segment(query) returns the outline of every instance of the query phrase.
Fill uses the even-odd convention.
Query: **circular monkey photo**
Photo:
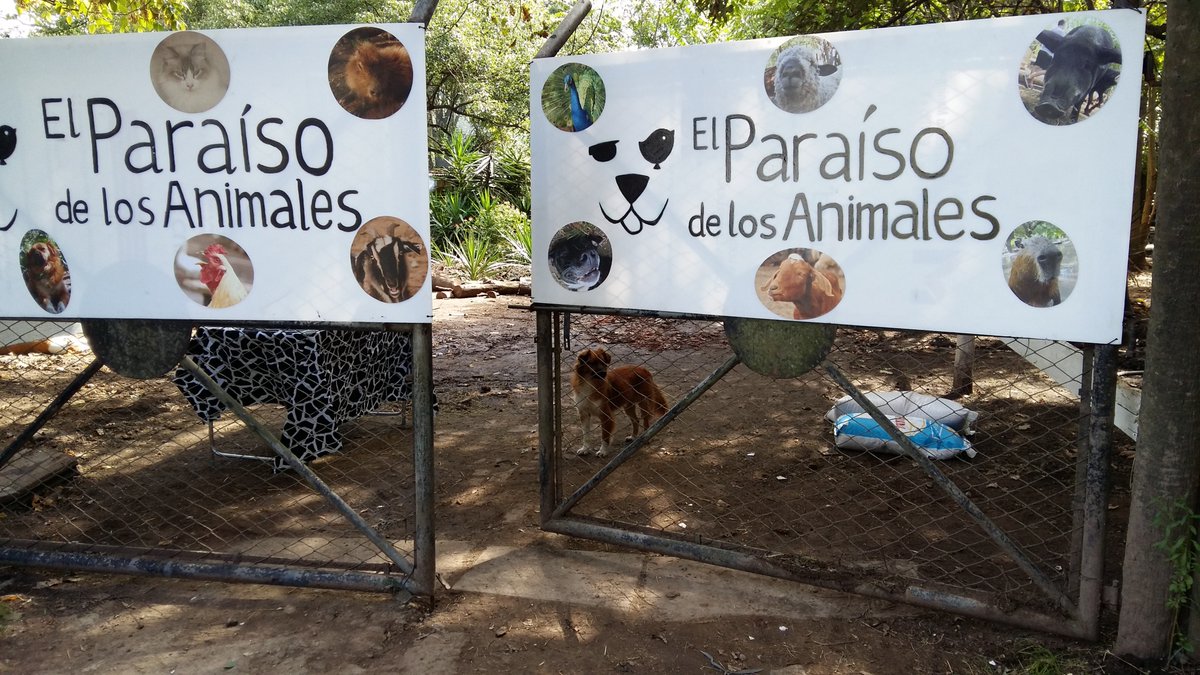
[[[835,47],[825,39],[811,36],[800,36],[787,41],[774,51],[768,61],[764,73],[764,87],[769,98],[779,108],[790,113],[803,113],[813,111],[825,104],[834,94],[839,86],[842,73],[840,57]]]
[[[152,54],[150,61],[150,73],[154,89],[164,102],[176,110],[187,113],[205,112],[221,101],[228,89],[230,82],[230,65],[222,49],[210,38],[195,31],[181,31],[169,35],[159,42]]]
[[[70,301],[71,283],[69,268],[58,244],[45,232],[39,229],[33,229],[25,234],[19,245],[19,267],[28,290],[35,303],[45,311],[52,314],[58,314],[65,310]]]
[[[1007,237],[1002,255],[1002,270],[1010,291],[1025,304],[1040,308],[1057,306],[1067,299],[1077,282],[1079,263],[1075,247],[1063,230],[1048,222],[1033,220],[1020,225]]]
[[[1025,108],[1037,120],[1049,125],[1070,125],[1092,116],[1105,104],[1120,78],[1122,54],[1114,33],[1107,24],[1094,20],[1060,19],[1055,24],[1040,32],[1025,52],[1018,71],[1018,93]]]
[[[405,46],[389,32],[374,27],[363,27],[349,31],[337,41],[331,51],[328,62],[328,80],[331,91],[337,101],[347,112],[364,119],[381,119],[391,116],[403,106],[412,90],[414,76],[412,60]]]
[[[176,252],[174,263],[174,273],[177,284],[188,298],[200,305],[216,309],[231,307],[241,302],[250,293],[254,279],[253,265],[244,248],[233,240],[220,235],[204,234],[189,238]]]
[[[840,303],[845,293],[846,281],[844,272],[840,266],[831,256],[816,249],[802,248],[790,248],[772,254],[758,268],[755,279],[755,287],[758,298],[767,309],[781,317],[799,320],[815,318],[828,313]]]
[[[590,67],[579,63],[567,63],[554,70],[544,84],[541,93],[542,109],[548,121],[556,127],[566,132],[576,132],[585,130],[598,120],[603,111],[606,100],[605,85],[599,73]]]
[[[575,291],[593,290],[605,282],[612,267],[612,253],[611,244],[604,232],[592,224],[580,221],[566,225],[553,235],[548,251],[548,261],[552,276],[557,283],[568,290]]]
[[[429,265],[429,255],[428,248],[420,235],[406,222],[396,217],[382,216],[371,219],[360,227],[351,243],[350,262],[353,274],[360,287],[374,299],[387,303],[399,303],[413,297],[423,286],[428,275]]]

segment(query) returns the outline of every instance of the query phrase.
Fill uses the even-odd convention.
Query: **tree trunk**
[[[1172,569],[1164,552],[1155,546],[1165,539],[1161,519],[1173,503],[1194,506],[1200,443],[1200,312],[1196,312],[1196,300],[1200,295],[1200,275],[1196,274],[1196,261],[1200,259],[1200,225],[1197,221],[1195,201],[1200,194],[1200,119],[1195,112],[1200,104],[1200,3],[1193,0],[1170,0],[1166,60],[1163,73],[1161,135],[1158,184],[1158,216],[1143,393],[1123,575],[1122,603],[1115,653],[1141,659],[1159,659],[1169,654],[1174,618],[1166,606]]]

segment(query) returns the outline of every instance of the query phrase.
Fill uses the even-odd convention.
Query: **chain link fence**
[[[974,346],[969,391],[955,401],[978,415],[967,437],[976,455],[934,460],[944,483],[901,454],[840,448],[835,445],[831,409],[846,392],[821,367],[793,379],[772,379],[738,364],[631,455],[617,454],[632,430],[624,414],[617,412],[615,451],[601,458],[585,442],[570,379],[578,351],[603,347],[616,363],[645,366],[673,406],[734,356],[720,321],[606,314],[566,314],[545,309],[540,336],[556,393],[543,398],[544,450],[543,525],[548,529],[836,588],[939,607],[1060,632],[1094,632],[1098,607],[1078,609],[1100,593],[1094,567],[1104,555],[1119,562],[1120,537],[1111,535],[1104,550],[1083,542],[1086,531],[1105,528],[1105,456],[1089,459],[1087,386],[1079,377],[1090,354],[981,336],[961,343]],[[940,398],[963,385],[954,381],[958,335],[841,327],[827,360],[860,390],[889,400],[909,391]],[[1076,382],[1065,387],[1042,370],[1074,371]],[[1115,454],[1118,475],[1128,471],[1128,455]],[[1090,586],[1080,591],[1081,569]],[[935,416],[917,408],[910,416]]]
[[[7,353],[0,354],[0,550],[7,563],[348,588],[432,591],[415,587],[412,575],[419,533],[412,419],[407,415],[410,381],[367,414],[337,423],[332,409],[309,412],[332,415],[331,431],[341,443],[340,451],[307,462],[320,484],[313,484],[280,461],[265,439],[234,413],[213,410],[210,424],[197,397],[181,395],[180,370],[156,379],[128,379],[105,368],[79,343],[77,326],[32,322],[5,322]],[[259,401],[247,408],[275,438],[286,437],[289,426],[301,426],[295,397],[289,403]],[[287,351],[268,352],[261,367],[274,367],[280,386],[303,386],[291,358],[304,347],[292,344]],[[229,371],[247,367],[247,361],[231,353],[224,365],[206,364],[228,384]],[[412,363],[412,347],[407,334],[390,334],[403,353],[390,354]],[[392,551],[383,550],[365,535],[364,522]],[[336,363],[321,363],[336,378]],[[333,334],[345,331],[300,331],[304,334]],[[347,515],[346,507],[362,521],[355,525]],[[302,379],[320,378],[315,370]]]

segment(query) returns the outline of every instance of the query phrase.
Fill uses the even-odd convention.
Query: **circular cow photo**
[[[566,225],[553,235],[548,251],[548,262],[554,280],[567,290],[576,291],[592,290],[604,283],[612,267],[612,253],[611,244],[604,232],[592,224],[580,221]]]
[[[350,31],[338,40],[331,51],[328,62],[328,82],[335,99],[348,112],[363,119],[382,119],[394,114],[403,106],[412,90],[414,75],[412,59],[404,45],[390,33],[379,28],[361,27]]]
[[[383,216],[371,219],[360,227],[351,243],[350,262],[352,272],[360,287],[374,299],[387,303],[399,303],[413,297],[423,286],[428,275],[429,265],[428,248],[419,234],[407,222],[395,217]]]
[[[1064,231],[1051,223],[1034,220],[1019,225],[1006,239],[1002,259],[1002,270],[1010,291],[1020,300],[1029,306],[1041,308],[1057,306],[1066,300],[1075,287],[1078,277],[1079,260],[1074,245]]]
[[[35,303],[45,311],[52,314],[58,314],[64,311],[69,303],[71,294],[71,280],[68,266],[59,246],[47,233],[39,229],[34,229],[25,234],[19,245],[19,267],[28,290]]]
[[[1018,92],[1024,106],[1034,118],[1048,125],[1069,125],[1090,117],[1103,107],[1120,78],[1122,58],[1120,47],[1111,28],[1103,22],[1060,19],[1053,26],[1041,31],[1027,49],[1018,72]]]
[[[541,97],[543,111],[548,121],[561,130],[571,132],[583,131],[596,122],[603,112],[606,100],[605,85],[599,73],[587,65],[576,63],[567,63],[554,70],[543,85]]]
[[[819,37],[801,36],[787,41],[774,51],[768,61],[764,73],[764,87],[769,98],[779,108],[790,113],[803,113],[813,111],[825,104],[836,93],[842,74],[840,55],[831,43]]]
[[[215,309],[227,308],[238,304],[249,295],[254,281],[253,265],[247,253],[241,245],[229,238],[220,235],[205,234],[191,237],[175,252],[174,271],[176,282],[187,297],[198,304]]]
[[[774,253],[761,264],[756,273],[755,286],[758,298],[767,309],[782,317],[799,320],[816,318],[829,312],[839,304],[844,296],[846,285],[845,275],[839,264],[829,255],[815,249],[803,248],[791,248]]]
[[[159,42],[152,54],[150,61],[151,78],[155,91],[164,102],[176,110],[187,113],[205,112],[221,101],[228,89],[230,82],[230,65],[223,51],[215,41],[203,34],[192,31],[181,31],[169,35]]]

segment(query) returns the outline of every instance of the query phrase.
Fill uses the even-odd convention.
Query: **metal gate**
[[[957,341],[954,336],[919,332],[839,327],[832,349],[818,367],[799,377],[778,380],[751,372],[730,347],[720,318],[537,305],[542,528],[551,531],[800,582],[1084,638],[1097,638],[1101,599],[1115,350],[1109,347],[1086,348],[1083,381],[1077,399],[996,338],[974,338],[973,390],[957,401],[980,414],[970,438],[977,456],[929,460],[879,415],[901,446],[900,454],[838,449],[825,414],[846,393],[870,412],[874,407],[861,393],[910,390],[939,396],[950,390]],[[569,379],[577,350],[606,348],[613,362],[646,366],[666,395],[670,411],[627,445],[628,422],[619,414],[613,452],[606,457],[575,453],[582,439]]]

